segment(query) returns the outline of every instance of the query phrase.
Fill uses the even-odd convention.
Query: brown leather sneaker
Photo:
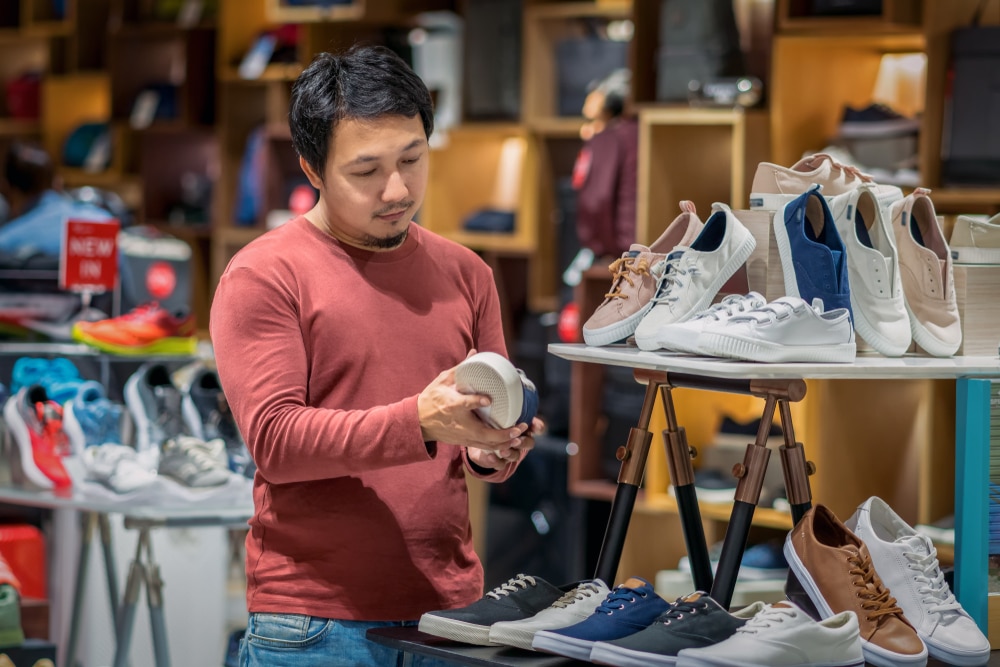
[[[927,665],[928,653],[926,647],[876,572],[867,548],[829,509],[822,505],[816,505],[807,512],[786,538],[784,553],[791,569],[823,620],[843,611],[853,611],[858,617],[864,656],[869,663],[885,667]]]

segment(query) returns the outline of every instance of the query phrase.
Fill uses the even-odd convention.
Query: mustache
[[[401,212],[407,210],[414,205],[415,201],[409,200],[411,201],[400,202],[376,211],[375,216],[383,216]]]

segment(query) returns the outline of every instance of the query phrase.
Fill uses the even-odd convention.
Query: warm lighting
[[[887,54],[882,57],[872,96],[874,102],[881,103],[906,116],[913,117],[923,112],[924,106],[926,78],[926,55],[922,53],[907,53],[905,54]]]
[[[498,163],[496,179],[491,203],[492,207],[498,210],[515,211],[519,209],[521,175],[523,162],[527,146],[525,139],[518,137],[509,137],[503,142]]]

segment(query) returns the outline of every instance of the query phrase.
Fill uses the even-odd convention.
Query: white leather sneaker
[[[934,546],[928,537],[919,533],[905,522],[879,497],[871,497],[858,507],[845,525],[861,539],[868,549],[877,572],[927,647],[930,657],[950,665],[969,667],[989,664],[991,647],[989,641],[952,593],[941,571]]]
[[[715,202],[712,206],[713,212],[690,247],[679,246],[651,270],[658,277],[657,290],[652,299],[653,306],[635,328],[636,345],[643,350],[650,351],[660,348],[657,339],[661,327],[688,319],[711,304],[724,284],[749,258],[756,245],[753,235],[733,214],[727,205]]]
[[[1000,264],[1000,213],[990,218],[984,215],[959,215],[955,222],[949,242],[952,257],[954,262],[960,264]]]
[[[849,312],[843,308],[824,312],[822,301],[816,298],[811,306],[799,297],[785,296],[745,314],[732,317],[727,320],[708,324],[699,337],[698,354],[761,362],[813,362],[852,363],[856,355],[856,344]]]
[[[542,630],[560,629],[575,624],[588,618],[611,591],[600,579],[594,579],[580,584],[561,597],[549,607],[526,619],[515,621],[503,621],[492,624],[489,631],[489,641],[494,644],[506,645],[533,651],[532,644],[535,633]]]
[[[745,295],[728,295],[720,302],[694,315],[691,319],[661,327],[657,339],[660,349],[691,354],[698,354],[698,338],[707,325],[726,320],[732,317],[746,313],[766,304],[766,299],[756,291]]]
[[[677,667],[734,667],[738,666],[785,667],[862,667],[865,663],[861,645],[857,617],[852,611],[844,611],[819,622],[814,620],[792,602],[784,601],[768,606],[736,631],[733,636],[717,644],[701,648],[685,649],[678,653]]]
[[[860,188],[833,198],[830,205],[836,227],[846,248],[851,305],[856,332],[878,352],[889,357],[903,356],[913,340],[903,294],[898,255],[893,234],[883,215],[874,189],[866,184]]]

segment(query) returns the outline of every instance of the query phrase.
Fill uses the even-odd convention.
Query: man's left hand
[[[499,471],[504,469],[509,465],[519,463],[534,446],[534,435],[544,432],[545,426],[542,420],[536,417],[532,421],[531,427],[521,436],[512,440],[505,446],[494,451],[471,447],[467,448],[469,460],[476,465],[482,468]]]

